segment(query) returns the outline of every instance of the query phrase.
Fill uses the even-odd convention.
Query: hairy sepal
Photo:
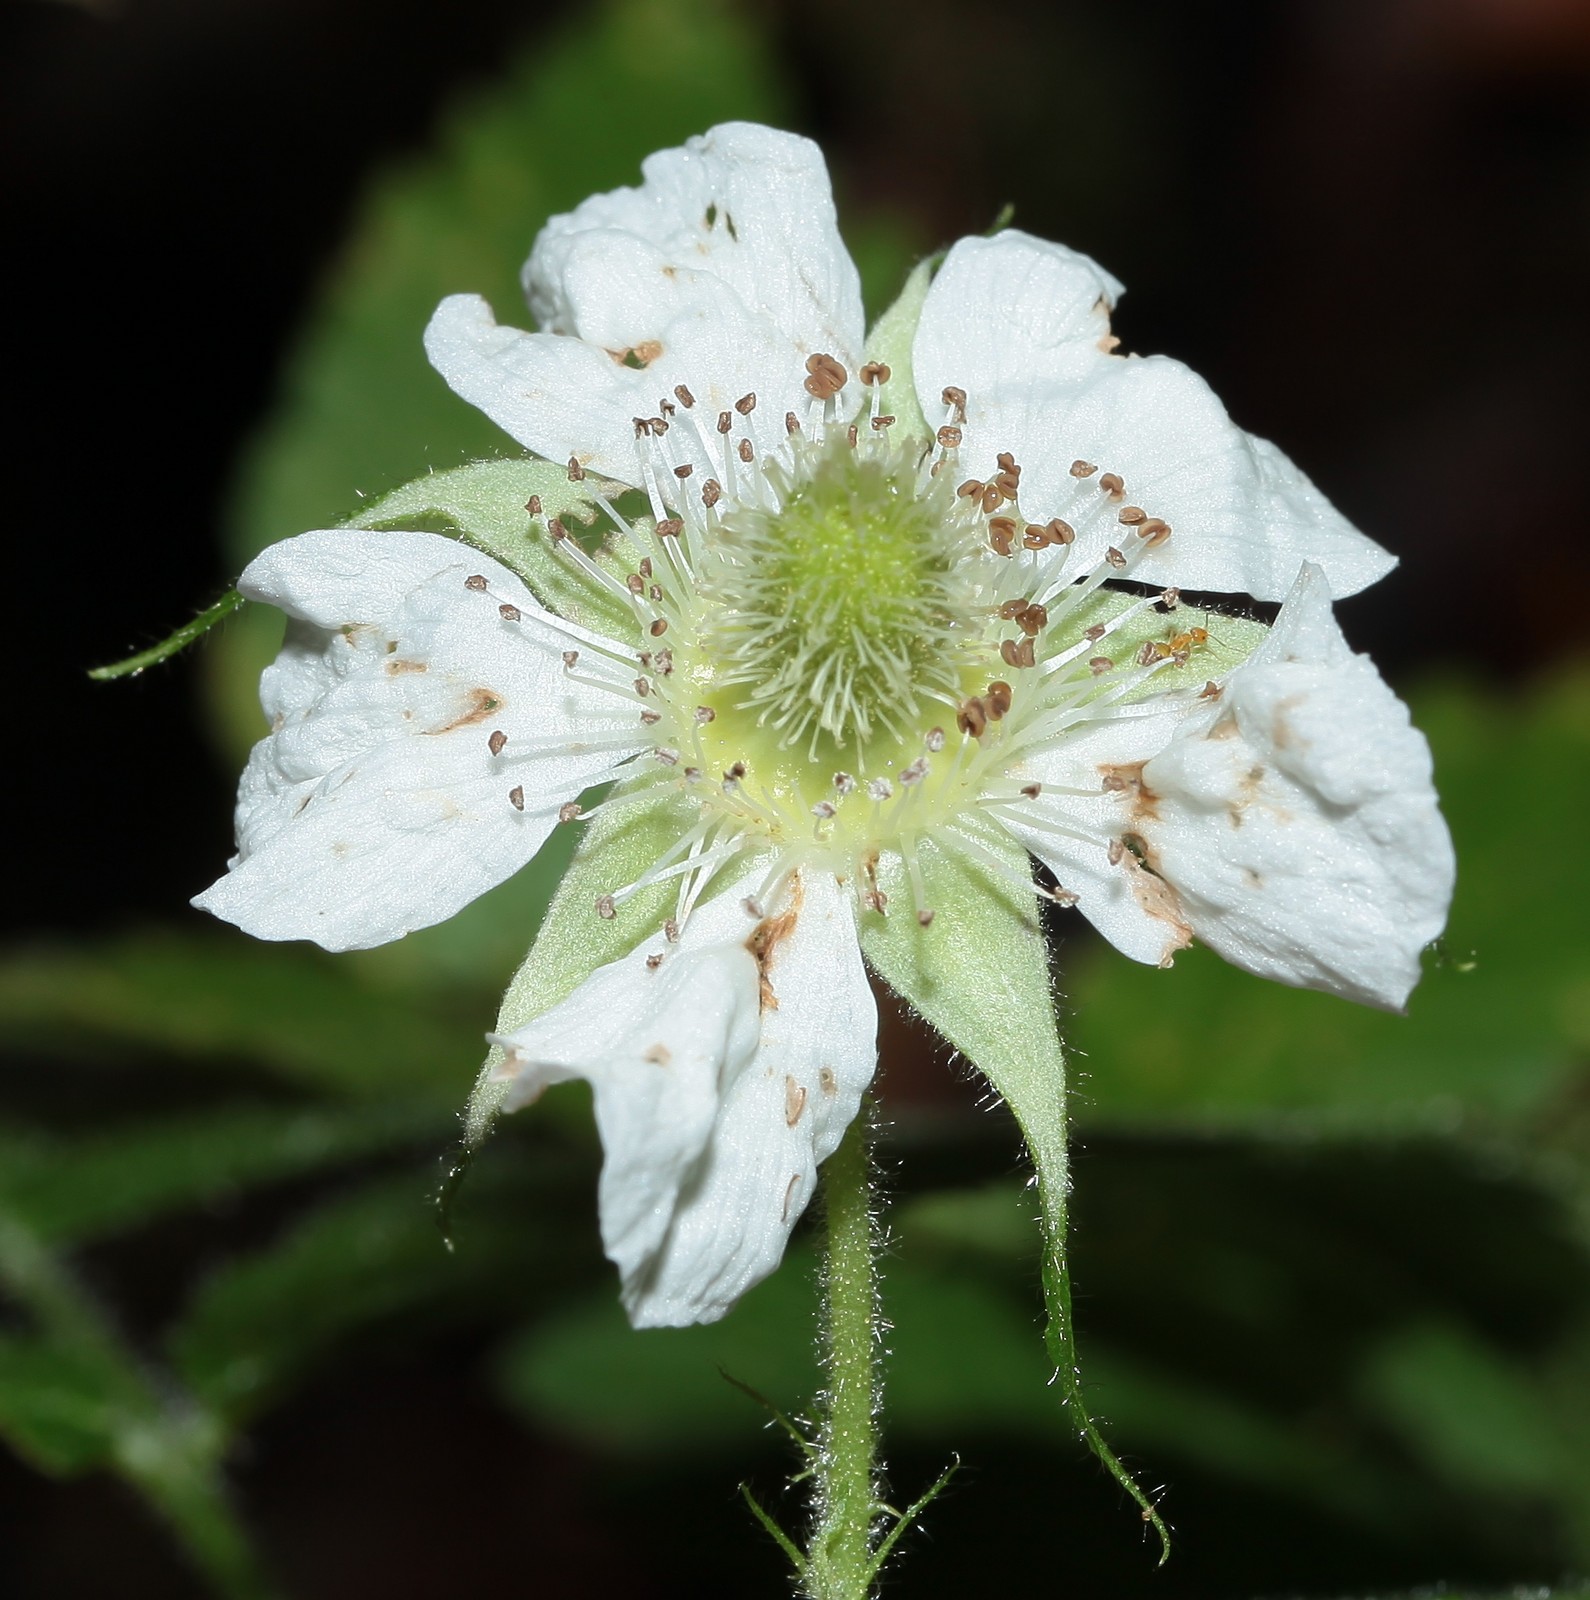
[[[532,496],[539,496],[544,516],[592,527],[599,516],[593,492],[611,500],[625,491],[622,485],[594,478],[571,481],[565,466],[533,458],[478,462],[414,480],[363,509],[345,525],[365,529],[400,528],[436,532],[461,539],[499,560],[521,578],[549,610],[601,633],[627,635],[634,621],[617,596],[592,581],[574,562],[556,551],[542,524],[525,510]]]
[[[888,365],[891,375],[882,388],[880,402],[882,413],[897,417],[895,427],[900,435],[928,437],[932,433],[918,402],[913,378],[912,347],[925,298],[931,282],[934,262],[931,258],[920,261],[908,276],[900,295],[875,323],[865,339],[866,360]]]
[[[1116,1458],[1086,1408],[1073,1337],[1067,1245],[1068,1129],[1066,1066],[1056,1021],[1046,946],[1034,896],[953,849],[923,842],[918,851],[926,905],[936,913],[929,927],[923,928],[912,913],[912,891],[898,857],[879,864],[879,886],[894,909],[887,917],[869,910],[862,919],[861,944],[867,959],[883,978],[985,1075],[1016,1117],[1036,1171],[1043,1222],[1043,1286],[1047,1315],[1046,1340],[1064,1404],[1070,1407],[1080,1435],[1101,1463],[1131,1496],[1161,1538],[1162,1560],[1169,1552],[1168,1532],[1148,1497]],[[991,832],[978,837],[983,849],[1004,857],[1017,880],[1029,873],[1026,854]]]

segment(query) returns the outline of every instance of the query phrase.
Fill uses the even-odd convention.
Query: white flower
[[[737,123],[647,159],[643,186],[596,197],[544,229],[525,271],[540,334],[499,327],[478,297],[445,300],[426,334],[432,362],[536,457],[564,464],[616,530],[594,555],[532,503],[529,527],[634,620],[614,638],[551,616],[505,566],[435,534],[315,532],[267,550],[240,583],[295,619],[263,692],[271,727],[244,774],[232,871],[196,902],[267,938],[310,937],[334,949],[374,944],[443,918],[524,863],[591,785],[617,780],[604,806],[645,805],[678,820],[675,844],[640,875],[608,885],[592,914],[613,920],[634,896],[674,886],[668,916],[634,927],[632,949],[502,1044],[511,1106],[572,1075],[592,1082],[603,1143],[602,1233],[637,1324],[711,1320],[771,1269],[873,1072],[875,1015],[857,943],[863,919],[905,915],[936,938],[922,866],[943,853],[1007,873],[1005,841],[1018,840],[1113,944],[1135,959],[1165,964],[1195,936],[1248,971],[1395,1009],[1404,1001],[1451,896],[1452,860],[1422,738],[1367,660],[1347,650],[1329,605],[1387,572],[1392,558],[1346,523],[1279,450],[1236,429],[1205,385],[1177,362],[1115,355],[1108,314],[1121,286],[1085,257],[1014,231],[956,244],[919,301],[864,337],[856,273],[839,239],[822,158],[807,140]],[[1177,608],[1181,587],[1286,602],[1257,650],[1255,625]],[[878,879],[898,860],[915,904],[889,904]],[[641,490],[650,514],[625,515],[613,484]]]

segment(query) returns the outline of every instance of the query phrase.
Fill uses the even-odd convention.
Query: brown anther
[[[648,631],[651,637],[660,637],[667,631],[668,623],[665,618],[656,618],[649,626]]]
[[[1198,699],[1215,699],[1221,694],[1221,686],[1213,680],[1208,680],[1199,695]]]
[[[932,924],[935,914],[933,910],[929,909],[922,909],[917,912],[917,921],[921,927],[926,928]]]
[[[686,479],[691,476],[694,470],[693,464],[686,463],[674,468],[674,475],[681,480]]]
[[[668,431],[670,424],[661,416],[649,418],[650,428],[653,436],[661,438]]]
[[[877,432],[881,432],[894,425],[897,419],[892,415],[881,415],[871,419],[872,429]]]
[[[943,749],[946,741],[946,737],[943,729],[939,727],[931,728],[925,737],[925,747],[931,753],[937,753]]]
[[[617,909],[614,897],[610,895],[602,895],[595,900],[595,909],[597,914],[601,919],[610,921],[616,919]]]
[[[859,430],[857,426],[853,424],[848,427],[847,434],[848,447],[854,450],[858,444]]]
[[[652,670],[654,658],[651,652],[642,650],[639,654],[638,658],[641,665],[648,673]]]
[[[643,557],[638,565],[638,571],[641,576],[649,579],[653,573],[653,564],[650,557]]]
[[[1128,790],[1131,786],[1130,781],[1117,772],[1105,773],[1102,779],[1101,786],[1105,792],[1122,792]]]
[[[1098,489],[1117,504],[1124,496],[1124,481],[1119,475],[1112,472],[1106,472],[1099,477]]]
[[[655,971],[659,969],[663,962],[664,958],[661,953],[653,953],[646,957],[645,965],[648,971]]]
[[[550,519],[547,524],[547,533],[554,543],[560,542],[568,538],[567,529],[560,519],[555,517]]]
[[[988,526],[988,536],[990,545],[1001,556],[1010,557],[1018,528],[1017,522],[1007,516],[998,516],[990,519]]]
[[[1156,602],[1156,607],[1165,612],[1170,612],[1178,609],[1180,602],[1180,588],[1171,587],[1163,590]]]
[[[673,918],[667,918],[663,926],[664,938],[671,943],[676,943],[679,938],[680,930],[678,922]]]
[[[1070,545],[1075,541],[1076,535],[1073,527],[1062,519],[1054,518],[1046,526],[1046,533],[1049,543],[1053,545]]]
[[[986,486],[981,480],[973,479],[968,479],[959,486],[956,492],[958,497],[980,500]]]
[[[725,780],[739,781],[745,777],[747,770],[746,764],[742,760],[737,760],[725,771]]]
[[[1119,865],[1126,855],[1126,848],[1123,842],[1118,839],[1110,842],[1107,852],[1107,859],[1111,866]]]
[[[742,416],[748,415],[756,408],[757,398],[754,391],[743,396],[735,402],[734,409]]]
[[[1031,668],[1035,666],[1035,648],[1033,638],[1027,637],[1019,641],[1007,640],[1001,642],[1001,656],[1007,665],[1017,669]]]
[[[838,394],[848,380],[846,369],[833,357],[825,353],[818,353],[809,357],[806,363],[806,369],[809,375],[804,384],[806,391],[815,398],[824,401]]]
[[[1070,475],[1078,479],[1084,479],[1093,475],[1098,469],[1095,465],[1084,460],[1078,459],[1073,462],[1069,469]]]
[[[1117,518],[1120,524],[1132,527],[1138,527],[1148,521],[1148,514],[1140,507],[1133,505],[1124,506],[1119,512]]]
[[[959,447],[963,438],[963,430],[958,426],[947,424],[937,430],[937,443],[946,450]]]
[[[1091,642],[1096,642],[1106,634],[1107,630],[1106,625],[1096,624],[1086,629],[1083,636]]]
[[[886,909],[888,902],[888,896],[880,890],[873,889],[866,892],[863,896],[863,901],[867,908],[875,911],[881,916],[886,915]]]
[[[1042,788],[1041,783],[1034,782],[1023,786],[1020,791],[1022,796],[1029,799],[1035,799],[1041,794]]]
[[[996,511],[1007,497],[997,483],[992,482],[984,486],[980,503],[982,511],[986,514]]]
[[[1007,473],[1019,478],[1021,469],[1010,452],[1001,452],[996,457],[996,462],[1002,473]]]
[[[657,747],[653,752],[654,758],[661,764],[668,767],[676,766],[680,760],[679,751],[666,747]]]
[[[695,403],[695,398],[689,389],[682,384],[675,386],[673,394],[686,409],[693,407]]]
[[[581,812],[579,802],[571,800],[564,803],[559,807],[558,818],[561,825],[571,823],[579,819]]]
[[[643,709],[640,715],[641,722],[646,726],[655,726],[661,719],[661,713],[650,709]]]
[[[525,506],[527,513],[533,517],[538,517],[542,515],[543,509],[542,498],[538,495],[531,495]]]
[[[670,518],[658,522],[655,530],[657,537],[678,537],[683,529],[682,519]]]
[[[1035,550],[1043,548],[1049,543],[1045,529],[1040,525],[1029,523],[1024,527],[1022,541],[1023,547],[1030,550]]]
[[[856,786],[856,780],[851,774],[841,771],[835,773],[833,777],[834,788],[843,796],[852,793]]]
[[[1112,670],[1115,664],[1111,658],[1099,656],[1089,659],[1088,666],[1093,676],[1100,676]]]
[[[648,435],[650,431],[650,424],[648,418],[636,417],[632,419],[636,438],[642,438]]]
[[[754,453],[752,444],[749,439],[743,438],[738,442],[737,453],[740,460],[745,463],[750,463],[753,459]]]
[[[471,575],[464,580],[464,586],[472,592],[483,593],[487,591],[488,585],[487,579],[481,575]]]
[[[522,812],[525,807],[525,801],[524,790],[522,786],[517,786],[509,792],[508,799],[515,809]]]
[[[918,758],[907,766],[899,771],[898,776],[901,783],[907,787],[913,786],[918,783],[926,776],[929,765],[925,756]]]
[[[695,708],[694,719],[698,725],[705,725],[714,721],[716,714],[713,708],[703,705],[699,705]]]
[[[1006,500],[1013,501],[1017,499],[1019,492],[1019,481],[1017,475],[1012,473],[999,473],[992,481],[992,486]]]
[[[1123,552],[1116,547],[1110,546],[1105,553],[1105,560],[1108,565],[1117,570],[1124,569],[1128,564],[1127,559]]]
[[[800,424],[795,412],[786,412],[785,423],[787,435],[794,436],[800,432]]]
[[[638,597],[644,590],[645,585],[642,577],[638,573],[626,574],[625,582],[627,590]]]
[[[722,435],[726,435],[732,430],[732,415],[728,410],[720,413],[717,422],[717,431]]]
[[[659,409],[664,417],[670,418],[676,414],[677,408],[665,398],[659,399]]]
[[[522,620],[522,614],[518,607],[505,602],[499,605],[499,615],[504,621],[516,623]]]
[[[1141,646],[1135,658],[1136,664],[1145,666],[1167,657],[1170,653],[1166,647],[1153,641],[1147,641]]]
[[[1003,603],[997,613],[1002,620],[1013,620],[1020,616],[1028,607],[1028,602],[1020,598],[1016,598]]]
[[[493,757],[500,755],[508,740],[506,733],[500,730],[492,731],[488,741],[488,747]]]
[[[1016,620],[1024,633],[1030,637],[1036,637],[1048,623],[1047,609],[1040,604],[1033,603],[1026,608]]]
[[[571,649],[562,652],[562,659],[566,669],[572,669],[577,663],[579,659],[579,651]]]
[[[1169,524],[1158,518],[1150,518],[1137,529],[1138,536],[1150,547],[1154,548],[1164,544],[1171,535],[1172,530]]]
[[[812,815],[820,820],[830,820],[837,814],[836,807],[830,802],[825,800],[816,803],[810,809]]]
[[[701,497],[704,506],[709,509],[715,506],[721,498],[722,492],[721,485],[714,479],[709,478],[702,484]]]
[[[699,767],[687,766],[683,770],[683,776],[687,783],[694,784],[700,782],[702,778],[702,772]]]
[[[962,703],[957,712],[957,727],[960,732],[974,738],[980,738],[986,729],[988,721],[987,708],[980,697],[971,697]]]
[[[965,391],[955,386],[948,386],[943,389],[941,397],[944,404],[953,408],[955,413],[955,420],[959,422],[965,422],[965,409],[967,398]]]
[[[656,670],[659,676],[668,676],[674,671],[673,655],[671,649],[664,649],[657,652],[656,659]]]
[[[1009,712],[1014,694],[1010,685],[997,679],[989,684],[984,697],[989,715],[995,721],[1000,720]]]
[[[651,692],[651,685],[645,677],[639,677],[633,681],[633,687],[637,695],[642,698],[646,698]]]
[[[570,481],[578,482],[584,480],[586,474],[577,457],[571,455],[567,467],[567,474]]]
[[[878,362],[868,362],[861,367],[859,377],[864,386],[880,385],[889,382],[893,372],[886,364]]]

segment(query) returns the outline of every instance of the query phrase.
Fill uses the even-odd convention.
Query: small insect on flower
[[[1400,1007],[1443,920],[1453,872],[1424,742],[1371,665],[1346,647],[1330,607],[1392,566],[1274,446],[1240,431],[1202,381],[1175,360],[1121,355],[1109,320],[1122,286],[1090,258],[1015,230],[961,241],[868,333],[819,151],[804,138],[733,123],[645,161],[642,185],[595,197],[543,229],[524,272],[537,334],[500,326],[479,297],[453,295],[434,313],[425,345],[441,375],[545,465],[547,488],[529,499],[525,575],[435,533],[317,530],[268,549],[243,574],[242,592],[288,612],[288,642],[261,687],[269,728],[243,774],[232,868],[196,902],[262,936],[368,947],[445,918],[527,862],[561,820],[594,828],[588,944],[602,926],[603,965],[568,941],[560,959],[588,975],[564,1000],[501,1036],[497,1093],[509,1109],[565,1077],[590,1080],[604,1146],[602,1233],[637,1324],[714,1319],[772,1268],[873,1074],[876,1020],[860,944],[885,919],[923,941],[952,939],[964,910],[938,888],[951,861],[1031,903],[1030,850],[1072,904],[1130,958],[1164,965],[1196,936],[1246,970],[1379,1006]],[[1274,628],[1230,620],[1213,677],[1207,629],[1165,623],[1180,588],[1284,602]],[[599,549],[570,535],[552,487],[606,519]],[[648,860],[602,839],[657,838]]]

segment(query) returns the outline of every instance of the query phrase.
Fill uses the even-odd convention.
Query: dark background
[[[1176,354],[1205,375],[1242,424],[1281,443],[1357,523],[1403,557],[1398,574],[1345,609],[1347,632],[1396,682],[1435,662],[1459,662],[1497,681],[1521,680],[1584,646],[1590,475],[1583,397],[1590,346],[1590,7],[1567,0],[1305,0],[1252,4],[1114,0],[1106,5],[794,0],[757,6],[789,68],[803,130],[824,143],[845,211],[886,206],[930,244],[982,229],[1008,198],[1021,226],[1094,253],[1131,289],[1116,325],[1128,348]],[[573,9],[482,0],[136,0],[103,6],[10,0],[0,12],[0,161],[11,283],[7,334],[9,591],[24,633],[13,649],[12,862],[0,911],[8,932],[92,932],[175,915],[228,852],[231,774],[211,752],[185,662],[120,686],[88,685],[81,670],[155,638],[231,581],[216,536],[239,445],[270,403],[279,363],[371,171],[422,143],[446,97],[489,76],[512,45]],[[733,1592],[691,1530],[703,1498],[746,1548],[730,1480],[606,1476],[563,1446],[526,1440],[470,1383],[471,1348],[444,1346],[348,1369],[270,1424],[239,1475],[251,1512],[307,1595],[422,1597],[456,1592],[671,1595]],[[192,1593],[161,1535],[123,1489],[99,1478],[59,1491],[1,1459],[0,1516],[13,1567],[31,1597]],[[1341,1551],[1326,1526],[1277,1504],[1202,1505],[1194,1488],[1177,1506],[1195,1536],[1176,1593],[1235,1596],[1272,1581],[1286,1550],[1326,1588],[1428,1577],[1414,1549]],[[975,1493],[980,1521],[1055,1516],[1075,1560],[1120,1561],[1119,1496],[1084,1477],[1080,1503],[1047,1511],[1029,1487],[1047,1468],[1008,1451],[944,1509],[940,1535],[901,1582],[936,1566],[943,1593],[978,1591],[977,1545],[957,1542],[961,1501]],[[1131,1161],[1094,1149],[1087,1173],[1098,1218],[1131,1186]],[[637,1515],[660,1544],[641,1549],[602,1533],[620,1513]],[[1094,1592],[1157,1592],[1145,1556]],[[1200,1193],[1195,1151],[1163,1194]],[[1434,1176],[1426,1204],[1461,1207]],[[1467,1558],[1486,1576],[1483,1540]]]

